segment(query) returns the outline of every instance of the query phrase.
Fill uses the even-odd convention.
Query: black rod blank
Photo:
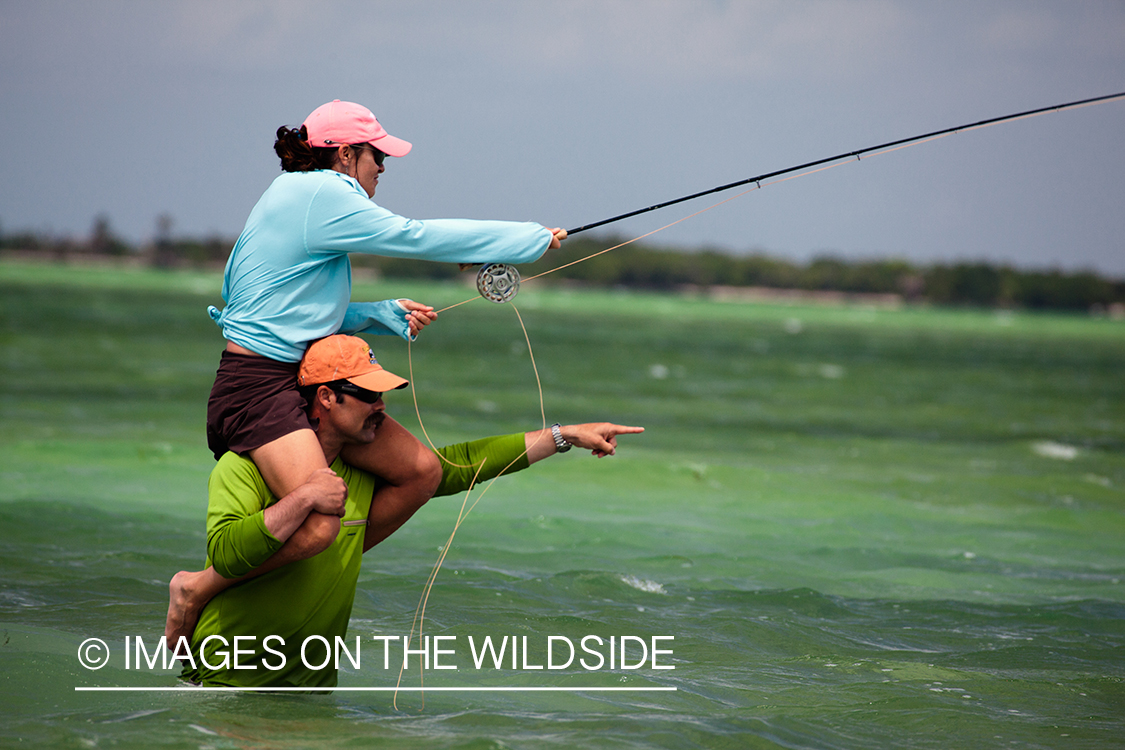
[[[572,235],[638,215],[704,196],[757,182],[793,172],[853,157],[857,158],[871,152],[960,131],[994,124],[1053,111],[1060,111],[1081,106],[1104,102],[1125,97],[1125,92],[1113,94],[1050,106],[983,120],[884,143],[878,145],[817,160],[784,169],[755,176],[657,204],[568,230],[568,235]]]

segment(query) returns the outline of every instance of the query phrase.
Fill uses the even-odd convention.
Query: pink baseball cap
[[[303,123],[307,130],[309,145],[316,147],[329,147],[362,143],[368,143],[389,156],[403,157],[412,149],[412,144],[387,133],[370,110],[356,103],[341,101],[337,99],[314,110]]]

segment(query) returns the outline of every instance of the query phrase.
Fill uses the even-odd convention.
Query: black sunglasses
[[[355,145],[354,148],[359,148],[363,150],[368,150],[371,152],[377,166],[383,167],[386,154],[380,150],[368,144]]]
[[[353,397],[365,403],[372,404],[376,403],[383,395],[383,393],[369,390],[361,388],[351,383],[332,384],[330,388],[339,395],[345,394]]]

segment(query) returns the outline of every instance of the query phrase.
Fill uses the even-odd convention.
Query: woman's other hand
[[[408,299],[399,299],[399,303],[407,310],[407,314],[406,318],[409,326],[411,336],[417,336],[422,329],[437,318],[437,314],[432,306],[425,305]]]

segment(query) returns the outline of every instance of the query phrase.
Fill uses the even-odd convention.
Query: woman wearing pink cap
[[[207,440],[217,459],[228,450],[251,457],[273,493],[280,498],[305,483],[316,471],[328,468],[297,390],[297,365],[310,342],[338,333],[396,334],[411,339],[436,317],[433,308],[410,300],[352,303],[349,252],[467,264],[531,262],[560,244],[566,233],[530,223],[449,219],[418,221],[401,217],[372,202],[386,156],[405,157],[412,145],[387,133],[369,109],[357,104],[335,100],[314,110],[299,129],[279,127],[274,147],[284,168],[253,209],[226,265],[222,294],[225,309],[208,308],[227,341],[208,405]],[[396,422],[387,417],[375,442],[344,451],[345,462],[367,470],[385,480],[386,501],[422,505],[442,479],[438,458]]]

